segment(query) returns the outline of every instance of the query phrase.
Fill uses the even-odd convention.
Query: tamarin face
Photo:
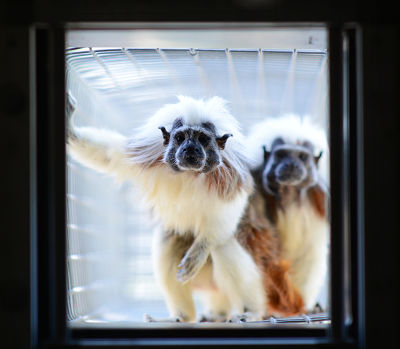
[[[263,185],[265,190],[273,194],[277,193],[281,187],[295,187],[299,189],[307,188],[316,184],[318,180],[317,169],[317,165],[322,153],[317,156],[313,156],[313,147],[311,143],[305,142],[300,145],[285,143],[282,138],[277,138],[273,143],[269,152],[264,149],[264,156]]]
[[[215,125],[210,122],[205,122],[199,125],[184,125],[181,118],[177,118],[174,122],[172,128],[169,133],[164,127],[160,127],[163,134],[165,149],[164,157],[163,161],[169,165],[176,171],[191,171],[207,173],[213,170],[220,164],[221,160],[220,151],[224,149],[226,141],[232,135],[226,134],[221,137],[217,137]]]

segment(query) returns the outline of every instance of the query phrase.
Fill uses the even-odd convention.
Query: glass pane
[[[210,31],[201,29],[149,30],[99,31],[72,30],[68,33],[66,53],[67,71],[67,91],[74,105],[73,120],[75,128],[89,127],[114,131],[129,139],[164,105],[178,103],[178,95],[207,100],[217,96],[227,101],[226,107],[240,125],[247,154],[254,162],[248,168],[261,174],[266,166],[262,146],[274,156],[271,137],[282,136],[290,154],[299,161],[307,150],[316,158],[303,166],[314,166],[318,161],[319,181],[329,188],[329,154],[326,141],[328,125],[328,90],[326,32],[324,28],[275,28],[266,26],[254,28],[221,29]],[[162,288],[155,278],[152,258],[153,238],[157,229],[165,223],[151,206],[143,193],[143,183],[132,178],[120,182],[115,175],[96,171],[84,154],[79,158],[68,153],[67,171],[68,175],[67,201],[68,205],[68,319],[71,327],[101,326],[143,326],[145,314],[155,319],[166,319],[174,316],[167,308]],[[311,319],[300,314],[307,313],[318,325],[329,323],[318,321],[328,318],[328,278],[325,270],[328,260],[329,225],[323,209],[327,205],[323,191],[314,190],[316,182],[309,187],[302,182],[281,184],[282,188],[294,187],[297,194],[286,195],[284,188],[278,193],[267,192],[268,185],[256,176],[256,193],[266,201],[274,199],[278,209],[266,208],[262,218],[271,224],[267,233],[277,238],[278,262],[288,261],[290,283],[307,304],[296,313],[269,311],[264,314],[267,320],[272,315],[280,321],[305,323]],[[256,258],[269,259],[268,251],[254,252],[238,238],[232,237],[243,244],[238,248],[256,264]],[[201,293],[195,291],[196,318],[207,313]],[[245,306],[219,318],[224,320],[235,319],[246,310]],[[273,286],[263,286],[267,296],[266,303],[272,302]],[[265,263],[266,273],[258,263],[259,275],[270,275],[272,264]],[[283,309],[285,299],[283,295],[275,307]],[[304,144],[305,139],[313,143],[313,152]],[[155,127],[154,134],[162,140],[162,132]],[[234,140],[227,139],[226,148]],[[271,275],[269,284],[276,282]],[[212,252],[208,260],[214,261]],[[323,156],[318,160],[320,150]]]

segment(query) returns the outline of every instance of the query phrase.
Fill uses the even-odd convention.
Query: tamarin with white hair
[[[74,159],[97,171],[114,175],[123,180],[131,180],[138,184],[160,222],[160,226],[155,235],[153,250],[155,273],[162,287],[171,318],[189,322],[195,321],[196,317],[192,293],[193,289],[198,288],[205,290],[207,308],[215,318],[220,314],[231,316],[248,311],[253,319],[261,319],[266,314],[266,296],[260,271],[250,252],[239,243],[235,235],[240,221],[245,212],[248,198],[254,186],[243,141],[237,122],[228,111],[223,100],[217,96],[205,101],[186,97],[179,97],[179,103],[164,106],[157,112],[130,138],[109,130],[71,126],[68,135],[68,151]]]
[[[252,170],[257,194],[263,198],[264,214],[273,225],[277,232],[281,250],[281,257],[290,262],[289,275],[295,287],[300,291],[307,311],[312,311],[316,304],[318,295],[323,285],[326,276],[328,247],[329,225],[327,214],[328,193],[323,177],[328,150],[327,141],[324,131],[316,127],[307,119],[301,121],[299,117],[290,115],[279,118],[270,119],[255,125],[249,134],[246,142],[249,153],[256,155],[258,163],[254,164]]]

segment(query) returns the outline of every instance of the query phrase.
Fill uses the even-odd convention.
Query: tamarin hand
[[[198,272],[203,266],[206,262],[210,252],[210,244],[204,239],[196,239],[183,258],[178,266],[177,278],[180,282],[185,283],[192,279]]]

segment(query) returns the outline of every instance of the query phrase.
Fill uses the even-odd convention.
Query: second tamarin
[[[277,237],[279,241],[281,258],[290,262],[290,274],[291,279],[300,292],[304,300],[306,310],[310,311],[314,309],[319,294],[326,278],[329,230],[329,225],[327,212],[328,192],[324,177],[327,169],[326,162],[328,155],[328,148],[325,132],[306,119],[302,120],[298,117],[293,115],[274,119],[269,119],[254,126],[248,137],[249,153],[255,154],[257,162],[252,169],[257,195],[261,197],[264,207],[264,215],[272,224],[277,233]]]

